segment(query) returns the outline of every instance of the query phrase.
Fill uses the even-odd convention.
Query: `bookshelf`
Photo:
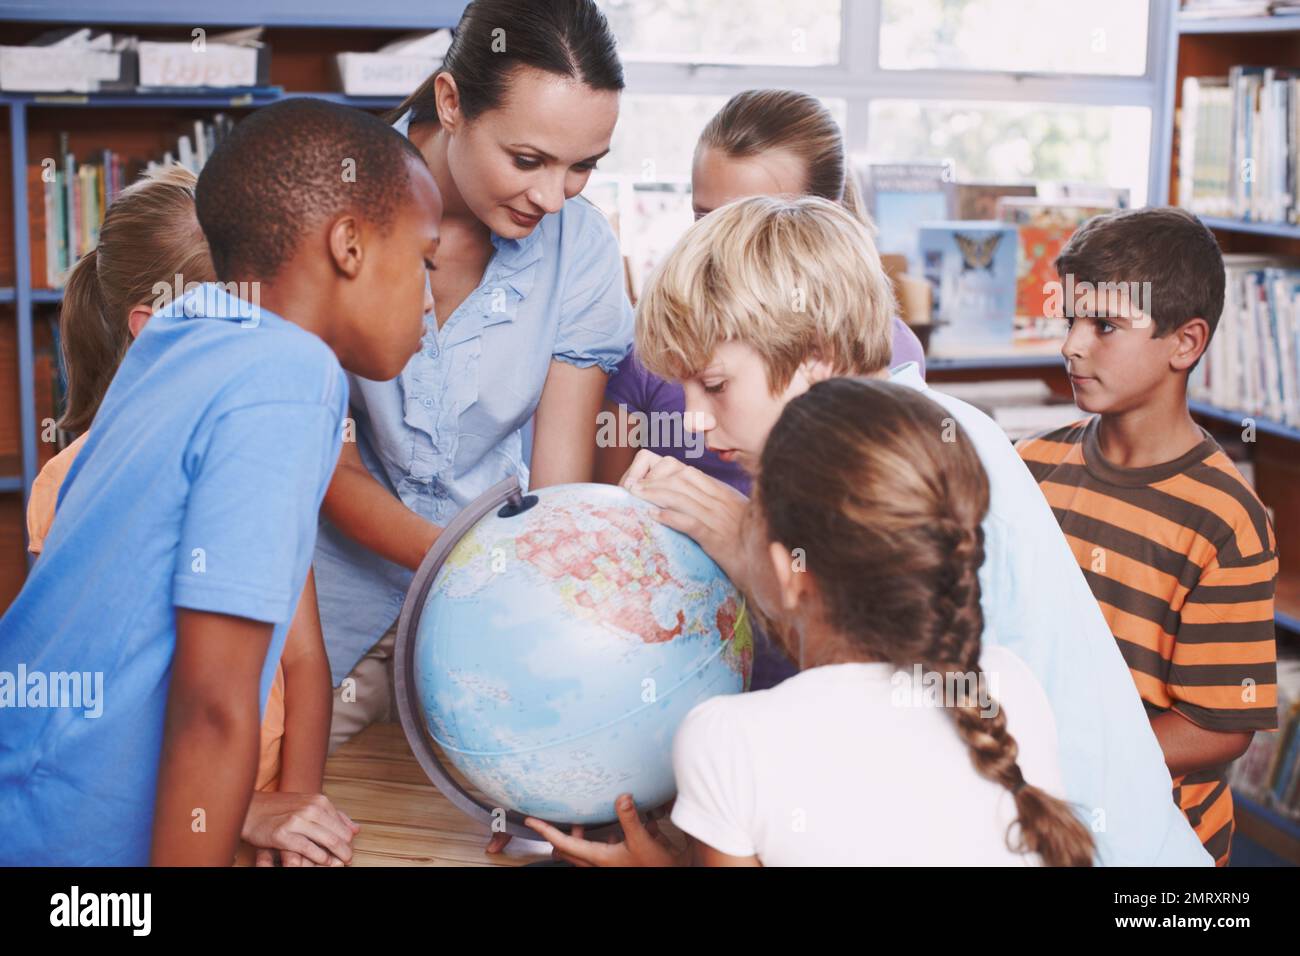
[[[1176,55],[1171,58],[1169,84],[1176,111],[1164,120],[1173,125],[1182,105],[1182,81],[1187,76],[1226,76],[1230,67],[1237,64],[1300,67],[1300,17],[1260,17],[1217,19],[1178,18],[1175,22]],[[1254,446],[1258,493],[1274,513],[1281,566],[1276,607],[1280,637],[1295,646],[1300,630],[1300,428],[1251,416],[1260,438]],[[1214,231],[1225,252],[1300,255],[1300,226],[1283,223],[1247,221],[1221,217],[1203,217],[1203,221]],[[1233,409],[1216,407],[1205,402],[1191,402],[1192,411],[1210,431],[1240,432],[1245,414]],[[1168,203],[1177,204],[1178,158],[1173,135],[1165,138],[1168,152],[1162,157],[1152,157],[1170,170]]]
[[[63,290],[32,286],[27,169],[43,157],[56,155],[59,132],[68,132],[71,150],[80,158],[104,147],[139,160],[160,157],[192,122],[222,111],[235,116],[286,97],[315,96],[369,110],[386,110],[398,105],[398,98],[348,96],[331,90],[334,53],[374,50],[409,31],[455,26],[467,0],[374,0],[362,6],[341,0],[314,0],[309,12],[267,13],[263,4],[249,0],[227,0],[216,9],[191,2],[137,0],[109,5],[88,0],[20,0],[0,3],[0,44],[22,44],[48,29],[92,25],[149,38],[176,39],[199,25],[211,33],[240,26],[266,26],[264,39],[271,50],[269,87],[198,94],[0,94],[0,248],[0,383],[0,458],[0,608],[7,607],[22,585],[30,562],[26,550],[25,503],[36,473],[55,450],[39,438],[43,419],[56,417],[52,383],[57,367],[52,332]]]

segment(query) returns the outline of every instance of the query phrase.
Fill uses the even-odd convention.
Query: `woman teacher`
[[[437,261],[428,265],[434,312],[427,317],[422,347],[397,379],[385,383],[349,377],[355,442],[347,440],[325,502],[314,563],[322,623],[335,689],[331,750],[375,720],[394,720],[392,657],[398,616],[412,575],[443,528],[462,508],[499,481],[512,475],[531,488],[593,479],[596,421],[608,375],[630,350],[633,322],[618,244],[602,212],[578,195],[611,142],[624,82],[612,32],[592,0],[475,0],[466,9],[441,67],[394,112],[395,124],[424,155],[441,192],[444,210]],[[521,430],[535,414],[531,466],[524,461]]]

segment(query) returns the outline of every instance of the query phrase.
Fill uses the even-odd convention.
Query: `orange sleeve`
[[[27,509],[27,521],[29,549],[34,555],[42,551],[44,541],[54,520],[59,491],[70,469],[86,440],[89,432],[85,432],[55,456],[41,469],[33,483]]]

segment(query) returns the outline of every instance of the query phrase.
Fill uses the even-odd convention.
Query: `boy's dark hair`
[[[382,230],[390,225],[410,186],[410,162],[425,162],[415,145],[372,114],[322,100],[303,97],[285,100],[259,109],[238,123],[205,164],[195,189],[198,221],[207,239],[218,280],[237,278],[270,280],[293,254],[306,231],[339,214],[351,211]]]
[[[1133,210],[1119,210],[1094,217],[1077,229],[1054,262],[1060,278],[1073,274],[1075,282],[1104,283],[1150,282],[1149,313],[1155,327],[1154,338],[1171,333],[1191,318],[1203,318],[1212,337],[1224,307],[1225,275],[1222,253],[1212,232],[1194,215],[1178,207],[1151,207]]]

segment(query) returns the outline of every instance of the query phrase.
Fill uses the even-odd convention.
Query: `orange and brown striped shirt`
[[[1019,443],[1016,447],[1042,489],[1111,628],[1150,716],[1173,710],[1201,728],[1229,732],[1277,729],[1276,650],[1273,618],[1274,585],[1278,566],[1274,533],[1265,508],[1211,435],[1179,459],[1156,466],[1132,469],[1114,467],[1100,454],[1095,417]],[[1232,800],[1223,765],[1174,778],[1174,798],[1217,863],[1226,865],[1234,826]]]

